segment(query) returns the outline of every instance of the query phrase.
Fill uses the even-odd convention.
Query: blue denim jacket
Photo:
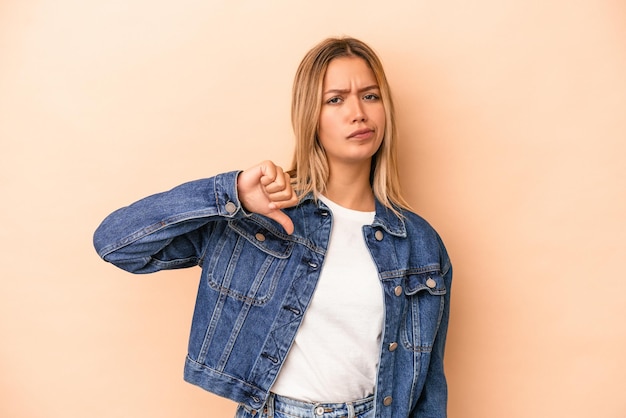
[[[236,191],[237,171],[186,183],[166,192],[148,197],[108,215],[94,234],[94,244],[100,256],[124,270],[141,273],[200,265],[202,270],[184,373],[184,380],[255,410],[261,409],[285,359],[311,299],[323,264],[331,229],[332,215],[323,203],[307,195],[297,206],[284,210],[294,222],[295,232],[290,236],[273,220],[243,210]],[[375,395],[375,417],[398,418],[402,417],[441,418],[446,416],[447,388],[443,364],[445,340],[448,323],[452,269],[444,246],[436,232],[421,218],[410,212],[404,212],[402,219],[377,202],[375,219],[372,225],[363,227],[364,239],[378,269],[385,312]]]

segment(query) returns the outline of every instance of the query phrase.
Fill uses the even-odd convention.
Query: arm
[[[147,197],[114,212],[103,221],[94,233],[94,245],[99,255],[105,260],[125,270],[135,273],[148,273],[169,268],[178,268],[196,265],[202,252],[206,238],[212,227],[209,223],[215,220],[246,216],[238,199],[236,186],[237,172],[230,172],[206,179],[189,182],[176,187],[172,190]]]
[[[94,246],[102,258],[125,270],[136,273],[148,273],[164,269],[180,268],[196,265],[199,261],[207,240],[215,226],[215,221],[248,216],[242,208],[269,217],[283,226],[288,233],[292,233],[294,228],[291,219],[280,209],[295,205],[298,200],[291,187],[289,175],[285,174],[281,168],[267,160],[242,172],[230,172],[206,179],[189,182],[163,193],[152,195],[114,212],[103,221],[94,234]]]
[[[447,383],[444,371],[444,356],[446,339],[450,313],[450,293],[452,277],[452,267],[443,243],[439,242],[442,250],[441,262],[442,270],[447,291],[444,297],[444,308],[443,312],[431,354],[428,372],[422,392],[415,407],[409,416],[412,418],[445,418],[447,415],[447,400],[448,396]]]

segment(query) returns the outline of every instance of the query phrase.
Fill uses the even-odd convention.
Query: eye
[[[336,96],[331,98],[326,101],[327,104],[339,104],[342,100],[342,98]]]
[[[380,96],[376,94],[372,93],[371,93],[364,95],[363,99],[367,101],[376,101],[380,99]]]

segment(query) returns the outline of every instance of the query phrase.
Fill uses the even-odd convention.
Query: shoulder
[[[420,253],[428,249],[438,253],[441,268],[445,273],[450,267],[450,260],[445,246],[442,239],[439,234],[435,229],[425,218],[410,210],[402,209],[400,212],[403,217],[403,221],[405,225],[407,237],[413,248],[417,248]]]
[[[414,212],[410,210],[404,209],[400,209],[400,214],[405,225],[408,233],[421,232],[427,234],[432,234],[437,235],[437,233],[433,226],[423,217]]]

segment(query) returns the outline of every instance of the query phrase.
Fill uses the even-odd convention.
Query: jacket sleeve
[[[237,196],[236,181],[239,172],[229,172],[210,178],[185,183],[168,191],[150,196],[117,210],[104,219],[95,232],[93,240],[95,248],[100,257],[122,269],[134,273],[151,273],[159,270],[194,266],[198,264],[211,231],[215,228],[215,221],[243,217],[247,216]]]
[[[442,271],[447,291],[444,297],[444,307],[439,326],[431,354],[428,371],[424,387],[416,405],[411,413],[410,418],[447,418],[447,402],[448,396],[447,383],[444,371],[444,353],[450,313],[450,294],[452,278],[452,267],[447,253],[443,244],[440,239],[441,253],[441,261]]]

